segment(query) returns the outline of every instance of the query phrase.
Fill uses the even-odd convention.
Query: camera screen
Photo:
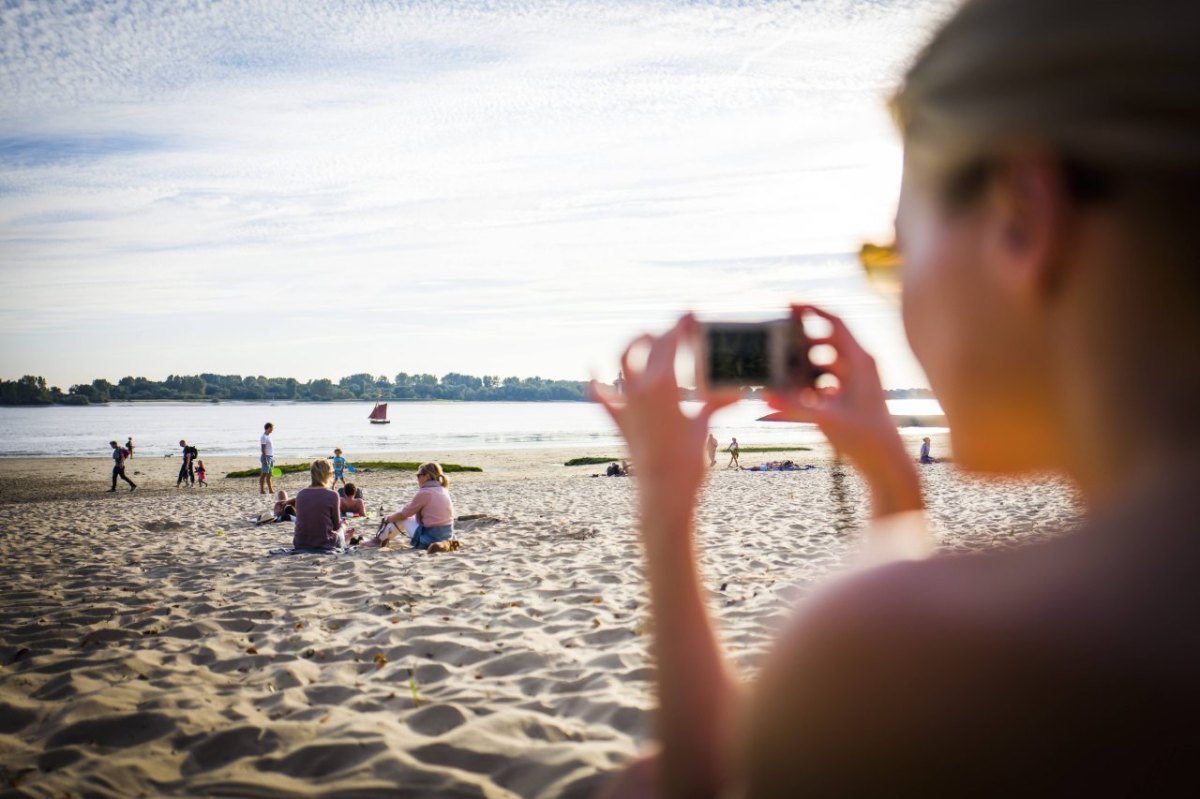
[[[711,327],[707,330],[708,378],[713,384],[728,384],[746,386],[760,386],[771,383],[769,339],[768,330],[764,327],[750,327],[743,329]]]

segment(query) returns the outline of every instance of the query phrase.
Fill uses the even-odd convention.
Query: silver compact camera
[[[765,322],[700,322],[696,362],[698,387],[716,389],[759,387],[775,389],[791,389],[813,387],[823,371],[811,363],[809,352],[811,344],[802,327],[790,318]]]

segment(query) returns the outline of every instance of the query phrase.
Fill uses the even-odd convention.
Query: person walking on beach
[[[717,459],[716,454],[719,446],[717,438],[710,431],[706,443],[706,451],[709,462],[709,466],[712,467],[716,465]]]
[[[207,485],[206,480],[206,472],[204,462],[201,460],[197,460],[195,473],[196,473],[197,482],[199,486],[203,487]]]
[[[272,422],[267,422],[264,426],[264,431],[260,439],[260,476],[259,480],[260,494],[274,493],[272,480],[273,458],[273,445],[270,436],[274,428]]]
[[[188,445],[185,440],[182,439],[178,442],[182,449],[182,461],[176,484],[177,490],[185,481],[191,486],[195,485],[195,474],[194,465],[199,452],[196,447]]]
[[[921,446],[920,451],[919,462],[922,464],[933,464],[938,462],[937,459],[931,456],[931,438],[925,437]]]
[[[729,463],[727,464],[727,468],[736,468],[741,469],[739,459],[740,447],[735,436],[726,450],[731,456]]]
[[[128,451],[122,447],[115,440],[109,442],[112,449],[113,468],[112,471],[112,486],[108,492],[115,492],[118,478],[123,480],[130,485],[130,491],[133,491],[137,486],[125,473],[125,462],[128,456]]]

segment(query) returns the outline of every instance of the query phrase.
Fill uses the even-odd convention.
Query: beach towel
[[[299,548],[292,548],[281,547],[269,549],[269,554],[274,556],[279,555],[299,555],[308,554],[331,555],[340,555],[353,554],[358,551],[356,547],[349,547],[341,549]]]
[[[766,464],[746,469],[743,471],[758,472],[782,472],[805,471],[817,469],[817,467],[811,464],[807,464],[803,466],[793,465],[795,466],[788,466],[772,467]]]

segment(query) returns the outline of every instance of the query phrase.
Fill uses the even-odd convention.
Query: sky
[[[233,0],[207,2],[6,0],[0,7],[0,378],[39,374],[63,388],[93,379],[209,372],[318,378],[358,373],[470,373],[574,379],[612,378],[625,343],[640,332],[663,330],[685,309],[709,318],[755,320],[779,317],[792,300],[818,303],[843,316],[877,358],[889,388],[927,385],[906,344],[894,302],[869,292],[851,255],[864,239],[888,240],[900,176],[900,145],[884,104],[912,56],[950,7],[950,0],[808,0],[804,2],[630,2],[595,0],[436,2]]]

